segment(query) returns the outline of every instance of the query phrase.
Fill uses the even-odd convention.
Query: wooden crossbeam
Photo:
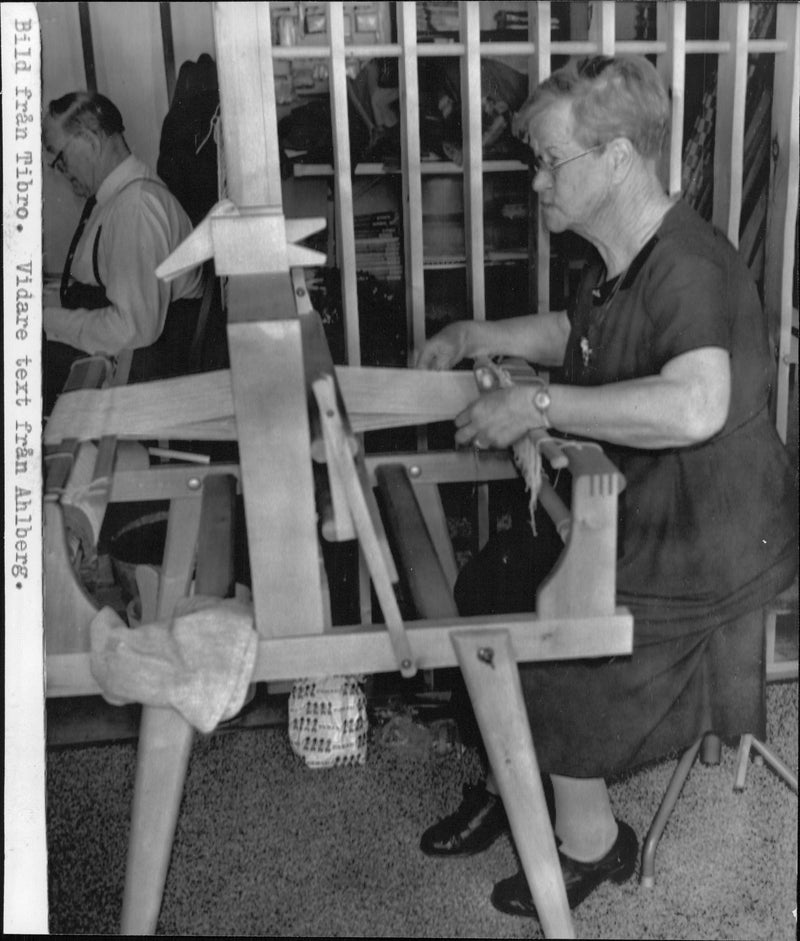
[[[526,613],[479,617],[426,619],[406,622],[405,630],[419,670],[440,669],[457,665],[451,641],[452,631],[477,631],[489,628],[509,632],[516,662],[544,662],[582,658],[629,655],[632,651],[633,619],[626,609],[620,608],[608,616],[569,616],[552,618]],[[383,624],[335,626],[322,634],[276,638],[260,637],[252,682],[271,682],[311,675],[328,675],[332,673],[393,673],[397,671],[397,658],[389,633]],[[47,697],[95,695],[101,692],[91,673],[89,653],[64,653],[48,657]]]

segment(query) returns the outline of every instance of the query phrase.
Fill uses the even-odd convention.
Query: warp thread
[[[536,536],[535,513],[541,488],[544,471],[542,458],[540,450],[541,441],[534,441],[528,434],[512,445],[512,452],[515,463],[519,470],[529,494],[529,512],[531,525],[534,536]],[[507,369],[492,363],[491,368],[501,388],[510,388],[514,383]]]

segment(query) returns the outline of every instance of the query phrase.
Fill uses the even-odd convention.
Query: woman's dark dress
[[[684,747],[710,729],[725,738],[747,731],[764,736],[762,605],[793,580],[797,567],[796,491],[791,464],[767,411],[774,366],[759,298],[748,269],[728,241],[685,204],[677,203],[625,274],[619,287],[600,285],[602,267],[587,271],[570,317],[572,326],[563,367],[563,383],[586,386],[656,375],[669,360],[701,347],[722,347],[730,352],[732,373],[731,405],[725,427],[709,441],[692,447],[645,450],[603,444],[604,451],[627,479],[620,501],[617,600],[634,614],[634,651],[632,657],[520,666],[520,673],[541,770],[579,777],[606,777]]]

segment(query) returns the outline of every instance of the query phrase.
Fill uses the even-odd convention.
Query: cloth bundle
[[[223,600],[206,596],[195,596],[179,600],[172,619],[153,622],[131,629],[109,606],[101,609],[91,623],[91,670],[107,701],[115,705],[137,702],[147,705],[174,707],[194,727],[204,733],[211,732],[219,723],[237,714],[243,706],[255,665],[258,636],[254,629],[252,608],[234,599]]]

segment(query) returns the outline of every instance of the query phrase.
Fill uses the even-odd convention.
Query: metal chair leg
[[[737,767],[734,788],[736,792],[744,789],[749,757],[751,749],[755,749],[763,758],[789,786],[796,794],[798,789],[798,779],[784,762],[765,744],[750,734],[746,734],[741,737],[737,758]]]
[[[718,736],[712,733],[708,733],[703,737],[700,755],[701,762],[705,765],[719,765],[721,760],[721,749],[722,745],[721,740]]]
[[[696,741],[682,756],[678,762],[663,799],[649,831],[643,847],[640,883],[644,888],[653,888],[655,881],[655,855],[658,844],[705,737],[705,735]]]

